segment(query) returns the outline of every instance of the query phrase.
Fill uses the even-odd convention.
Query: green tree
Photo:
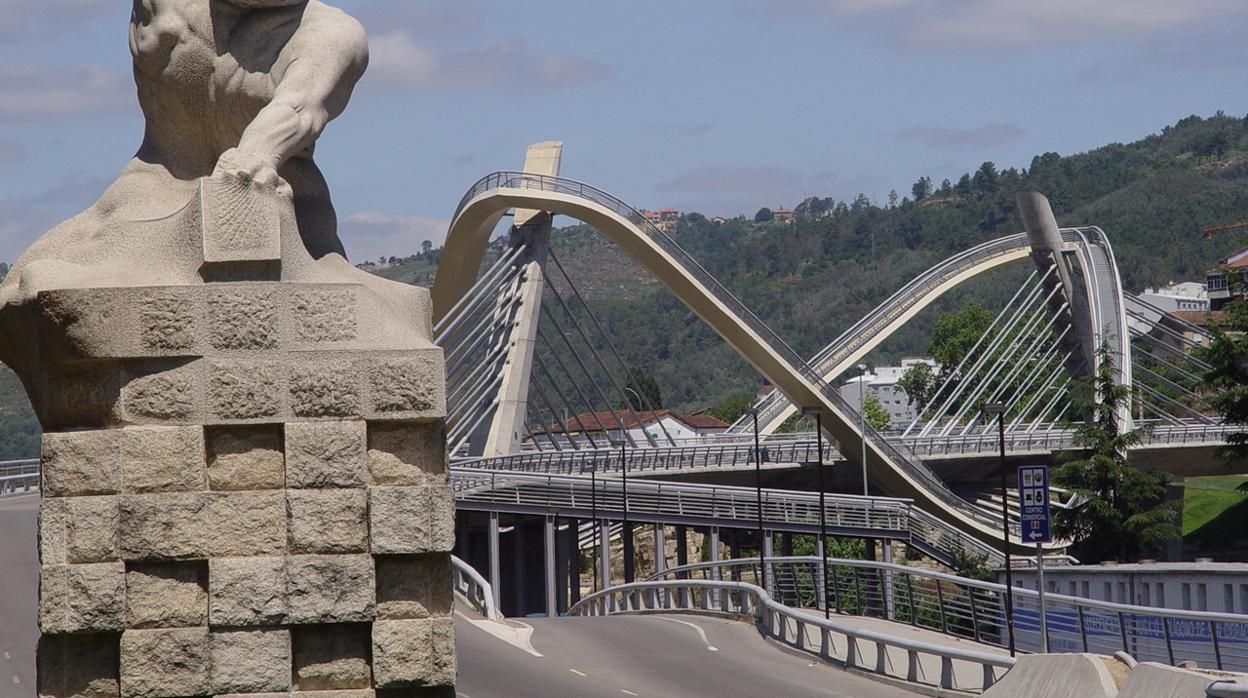
[[[762,223],[771,221],[775,218],[772,210],[764,206],[757,211],[753,219],[755,223]]]
[[[931,332],[928,347],[928,352],[940,366],[942,380],[950,374],[970,351],[992,324],[993,316],[988,310],[975,303],[968,303],[955,312],[942,314],[935,322]]]
[[[663,408],[663,401],[661,391],[655,378],[641,368],[636,366],[628,367],[629,380],[627,386],[632,391],[625,391],[629,405],[636,411]],[[638,400],[639,394],[644,400]]]
[[[732,423],[739,419],[754,402],[753,396],[746,394],[737,394],[723,399],[709,410],[710,415],[725,422]]]
[[[932,180],[927,175],[919,178],[912,187],[912,194],[916,202],[921,201],[932,194]]]
[[[1111,351],[1103,345],[1097,354],[1098,367],[1094,377],[1080,386],[1083,398],[1089,418],[1076,426],[1076,443],[1082,450],[1062,456],[1052,478],[1054,483],[1071,491],[1076,501],[1070,509],[1056,511],[1053,529],[1056,536],[1072,541],[1081,560],[1090,563],[1110,559],[1125,561],[1156,554],[1166,543],[1181,535],[1176,523],[1176,502],[1165,502],[1166,477],[1160,474],[1144,472],[1129,465],[1127,457],[1128,449],[1142,440],[1148,429],[1137,429],[1120,432],[1118,411],[1130,398],[1130,388],[1116,384]],[[1095,402],[1086,396],[1100,396]]]
[[[891,420],[891,416],[873,393],[865,396],[863,406],[866,424],[877,430],[887,427]]]
[[[916,363],[907,370],[898,381],[898,387],[905,391],[909,404],[921,410],[928,404],[937,386],[936,376],[930,365],[926,363]]]

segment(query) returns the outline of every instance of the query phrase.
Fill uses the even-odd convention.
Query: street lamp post
[[[868,486],[867,463],[867,438],[865,428],[865,388],[867,367],[864,363],[857,366],[860,372],[859,390],[860,396],[860,403],[859,410],[861,443],[863,496],[869,496]]]
[[[825,497],[823,452],[821,418],[821,409],[817,407],[802,408],[802,415],[807,416],[814,416],[816,424],[817,444],[817,485],[819,492],[819,510],[820,532],[819,543],[822,565],[823,604],[825,613],[825,619],[830,619],[830,608],[827,600],[828,574],[829,569],[826,543],[827,535]]]
[[[593,591],[598,592],[598,569],[601,558],[601,537],[597,511],[596,474],[596,461],[591,458],[591,524],[594,543],[594,549],[591,567],[593,571]]]
[[[1002,544],[1005,561],[1006,585],[1006,622],[1008,633],[1008,646],[1011,657],[1015,656],[1015,639],[1014,628],[1012,566],[1009,535],[1008,500],[1004,427],[1004,416],[1007,406],[1003,403],[996,402],[984,404],[983,412],[998,415],[999,451],[1000,464],[999,469],[1002,517]]]
[[[627,475],[628,471],[627,456],[627,441],[623,437],[619,441],[621,460],[622,480],[621,478],[623,503],[622,520],[623,529],[622,533],[624,558],[623,562],[625,583],[632,583],[634,579],[633,543],[631,526],[629,520],[629,506],[627,486]],[[621,429],[623,425],[621,421]]]
[[[758,420],[758,409],[751,408],[746,411],[752,416],[754,437],[754,452],[753,456],[755,467],[757,513],[757,522],[760,568],[760,586],[767,591],[765,533],[763,519],[763,503],[761,481],[761,456]]]

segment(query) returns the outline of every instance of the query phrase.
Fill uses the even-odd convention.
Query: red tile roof
[[[695,429],[726,429],[729,425],[709,415],[704,414],[684,415],[675,414],[670,409],[640,410],[636,412],[641,421],[634,417],[633,412],[625,410],[582,413],[565,420],[563,425],[556,423],[544,428],[539,426],[533,429],[533,433],[543,433],[547,430],[554,433],[562,433],[565,425],[570,432],[594,432],[620,430],[622,423],[625,430],[651,425],[669,415]]]

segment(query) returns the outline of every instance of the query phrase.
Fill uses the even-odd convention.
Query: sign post
[[[1043,465],[1037,466],[1022,466],[1018,470],[1019,506],[1022,538],[1026,541],[1034,543],[1036,547],[1039,617],[1042,650],[1047,653],[1049,649],[1045,603],[1045,591],[1043,549],[1043,544],[1051,541],[1050,501],[1048,467]]]

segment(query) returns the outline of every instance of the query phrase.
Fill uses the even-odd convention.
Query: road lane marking
[[[570,672],[577,675],[581,677],[587,677],[587,674],[584,673],[575,669],[569,669]]]
[[[13,675],[12,678],[12,682],[15,684],[19,684],[21,683],[20,679],[17,675]]]
[[[709,640],[703,628],[693,623],[681,620],[669,618],[660,618],[663,620],[684,625],[693,628],[697,633],[704,644],[709,651],[717,653],[718,649],[709,643]]]
[[[11,656],[9,652],[4,652],[4,656],[5,660],[11,660]]]
[[[623,693],[632,696],[638,696],[639,694],[629,691],[630,690],[621,689],[621,693]]]

